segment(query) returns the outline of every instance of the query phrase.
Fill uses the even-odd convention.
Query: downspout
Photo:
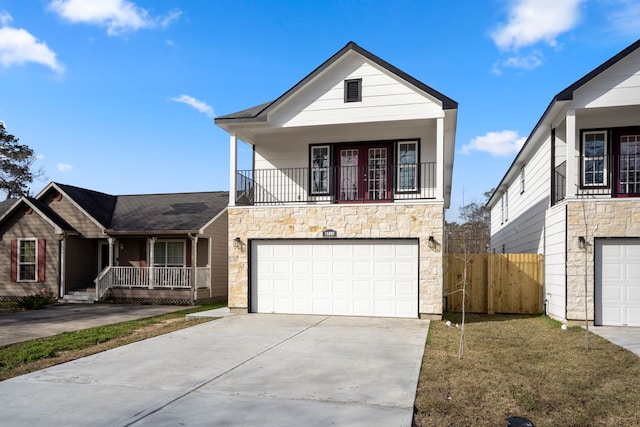
[[[61,233],[59,238],[60,264],[59,290],[59,297],[64,297],[66,291],[65,286],[66,267],[65,269],[66,261],[66,233]]]

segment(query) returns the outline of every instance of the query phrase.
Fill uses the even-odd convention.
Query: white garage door
[[[402,317],[418,318],[418,242],[414,240],[376,240],[359,239],[355,240],[299,240],[253,241],[251,249],[252,268],[251,273],[251,311],[262,313],[280,313]]]
[[[595,300],[596,304],[595,321],[597,325],[628,326],[640,326],[640,239],[607,239],[596,241],[595,266]]]

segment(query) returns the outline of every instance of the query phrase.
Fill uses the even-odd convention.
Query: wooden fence
[[[465,263],[467,259],[467,288],[465,306],[466,312],[477,313],[489,313],[537,314],[543,312],[543,256],[538,254],[471,254],[467,255],[455,254],[445,254],[445,276],[444,293],[446,304],[446,312],[460,312],[462,308],[462,286]]]

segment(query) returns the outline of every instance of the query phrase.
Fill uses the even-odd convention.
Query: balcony
[[[317,203],[321,204],[338,203],[377,203],[397,201],[434,199],[436,194],[436,162],[411,164],[396,164],[382,169],[379,165],[359,167],[345,166],[335,167],[244,170],[237,171],[236,186],[236,205],[277,205],[295,203]]]
[[[580,156],[579,161],[580,175],[577,196],[582,197],[599,196],[622,197],[640,197],[640,153],[627,154],[600,156]]]

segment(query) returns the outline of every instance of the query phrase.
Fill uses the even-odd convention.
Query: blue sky
[[[458,125],[451,208],[446,217],[454,220],[463,202],[482,201],[482,194],[497,184],[554,95],[640,37],[640,3],[636,0],[544,0],[318,1],[36,0],[0,0],[0,119],[9,131],[35,150],[46,180],[34,182],[32,192],[37,193],[51,180],[113,194],[128,194],[220,190],[228,190],[228,135],[213,124],[213,118],[264,103],[278,97],[351,40],[459,103]]]

